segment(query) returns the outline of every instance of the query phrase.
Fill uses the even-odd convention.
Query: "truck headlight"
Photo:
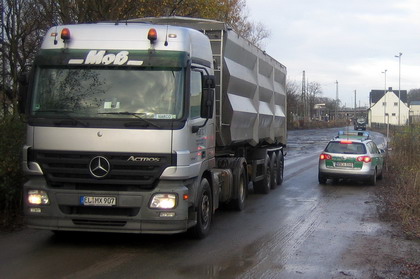
[[[150,203],[150,208],[159,209],[171,209],[175,208],[177,200],[177,195],[175,194],[165,194],[161,193],[163,194],[156,194],[152,196]]]
[[[49,203],[49,198],[46,192],[41,190],[29,190],[28,193],[28,203],[31,205],[48,205]]]

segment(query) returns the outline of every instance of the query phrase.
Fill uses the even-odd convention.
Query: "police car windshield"
[[[183,85],[183,71],[179,68],[168,69],[158,68],[154,69],[108,68],[95,67],[89,68],[84,67],[72,68],[41,67],[36,70],[31,109],[31,115],[52,118],[57,117],[57,112],[61,111],[69,113],[74,117],[93,118],[135,118],[135,114],[142,114],[142,118],[155,119],[178,119],[182,117]],[[54,114],[48,113],[54,110]]]
[[[366,148],[364,144],[355,142],[351,142],[343,141],[345,142],[339,141],[331,141],[327,146],[325,150],[325,152],[331,153],[352,154],[365,154],[366,152]]]

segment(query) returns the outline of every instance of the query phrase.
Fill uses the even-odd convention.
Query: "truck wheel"
[[[270,160],[268,154],[265,161],[263,173],[264,173],[264,178],[254,183],[254,189],[256,193],[264,194],[268,194],[270,190],[271,187],[270,186],[271,176],[272,174],[268,164],[269,160]]]
[[[271,189],[275,189],[277,187],[278,183],[277,179],[278,177],[278,162],[276,154],[273,152],[272,156],[271,156],[269,169],[271,169],[272,175],[271,173],[270,187]]]
[[[208,181],[205,177],[201,181],[201,188],[199,196],[198,204],[197,209],[197,223],[190,231],[193,238],[200,239],[206,237],[210,230],[213,212],[212,203],[212,195],[210,186]]]
[[[277,157],[277,185],[281,185],[283,181],[284,171],[284,159],[283,154],[280,150]]]
[[[237,160],[235,165],[234,168],[233,177],[234,189],[237,189],[237,193],[236,197],[238,198],[232,200],[230,204],[233,210],[241,211],[244,209],[246,196],[247,196],[248,181],[244,166],[241,160]],[[236,164],[240,164],[237,167]]]

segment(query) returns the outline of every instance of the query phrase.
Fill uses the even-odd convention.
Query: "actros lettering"
[[[140,157],[130,156],[127,161],[144,162],[160,162],[160,158],[158,157]]]

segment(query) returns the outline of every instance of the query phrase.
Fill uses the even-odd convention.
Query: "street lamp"
[[[387,107],[386,100],[386,77],[387,69],[385,69],[384,72],[381,72],[384,74],[385,78],[384,95],[384,122],[386,125],[386,105]]]
[[[400,93],[401,93],[400,87],[401,89],[401,58],[402,54],[400,51],[399,55],[395,55],[396,58],[399,58],[399,91],[398,95],[399,99],[398,106],[398,124],[400,127],[400,109],[401,97]]]

